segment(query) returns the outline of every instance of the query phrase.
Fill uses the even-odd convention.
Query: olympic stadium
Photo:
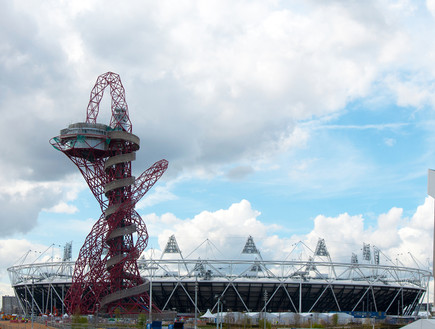
[[[198,312],[204,312],[208,309],[215,313],[220,304],[220,311],[243,312],[291,312],[295,313],[314,312],[376,312],[391,315],[407,316],[414,314],[427,297],[428,286],[431,273],[426,269],[390,264],[384,264],[382,254],[376,247],[364,243],[361,256],[351,253],[348,263],[333,262],[326,246],[326,241],[321,238],[305,259],[300,255],[290,260],[267,260],[263,258],[254,241],[253,237],[249,236],[244,245],[233,246],[240,249],[245,259],[217,259],[209,257],[184,257],[174,236],[170,236],[160,258],[139,258],[138,263],[141,275],[148,284],[148,292],[153,304],[163,311],[175,311],[179,313],[189,313]],[[28,315],[32,308],[39,314],[62,314],[66,312],[64,301],[67,291],[71,285],[74,268],[74,263],[71,259],[71,245],[65,245],[63,261],[54,261],[23,263],[10,267],[8,271],[12,285],[23,313]],[[202,243],[213,244],[209,239]]]
[[[140,139],[133,132],[124,90],[119,74],[107,72],[98,77],[91,93],[85,122],[72,123],[49,142],[53,147],[67,156],[79,170],[103,211],[86,238],[75,262],[71,261],[71,244],[66,244],[62,261],[56,262],[53,257],[43,262],[26,263],[22,261],[8,269],[12,286],[24,314],[62,314],[79,312],[83,314],[114,313],[117,309],[124,314],[167,311],[182,313],[204,312],[209,309],[213,312],[290,312],[294,313],[331,312],[371,312],[398,315],[412,315],[427,294],[430,272],[417,267],[407,267],[382,258],[380,249],[363,243],[362,255],[349,255],[349,262],[333,261],[324,240],[320,239],[312,249],[305,245],[310,252],[280,259],[275,255],[267,260],[257,247],[252,236],[242,240],[239,246],[231,242],[231,250],[240,250],[240,257],[229,257],[222,253],[220,257],[209,257],[206,253],[199,256],[193,252],[184,257],[174,236],[170,236],[158,259],[146,251],[148,236],[145,224],[135,209],[136,205],[168,168],[168,161],[161,158],[137,177],[133,176],[132,164],[140,147]],[[111,104],[111,116],[109,125],[96,122],[105,88],[110,88]],[[212,241],[206,240],[196,250],[202,245],[213,245]]]

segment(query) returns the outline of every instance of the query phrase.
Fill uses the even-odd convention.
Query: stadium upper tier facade
[[[431,273],[427,270],[402,266],[380,264],[375,251],[372,263],[359,263],[354,256],[350,263],[339,263],[331,261],[323,240],[319,240],[316,250],[307,260],[263,260],[250,236],[243,250],[243,254],[251,254],[252,259],[212,259],[200,258],[190,259],[182,257],[174,236],[172,236],[159,259],[139,259],[138,263],[141,275],[149,282],[150,299],[161,310],[174,310],[180,313],[194,313],[196,304],[197,311],[204,312],[208,309],[216,313],[218,302],[222,311],[243,312],[293,312],[297,313],[312,312],[382,312],[391,315],[412,315],[424,301]],[[64,261],[26,264],[16,265],[8,269],[12,285],[24,314],[30,314],[33,305],[34,313],[64,313],[66,309],[63,301],[67,291],[71,284],[74,262]],[[178,259],[173,259],[174,254],[179,254]]]

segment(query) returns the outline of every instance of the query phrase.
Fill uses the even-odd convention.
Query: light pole
[[[217,297],[217,306],[216,321],[216,329],[219,329],[219,309],[220,299],[219,295],[214,296]]]
[[[152,325],[152,285],[153,273],[151,269],[150,286],[149,303],[149,320]]]
[[[195,316],[194,329],[197,329],[197,300],[198,288],[198,284],[197,277],[195,277],[195,306],[194,304],[195,310]]]
[[[267,304],[268,294],[266,289],[264,292],[264,319],[263,318],[264,324],[264,329],[266,329],[266,314],[267,316],[266,311]]]
[[[97,328],[98,322],[98,317],[99,307],[99,303],[96,303],[96,309],[95,324],[95,328]]]
[[[154,267],[150,266],[152,267],[147,267],[147,269],[151,272],[150,281],[150,287],[149,292],[150,290],[149,297],[149,322],[152,323],[152,283],[154,270],[158,269],[159,268],[154,266]]]
[[[223,327],[223,322],[225,321],[224,314],[224,305],[226,302],[226,301],[224,298],[221,302],[220,317],[220,327],[219,325],[220,329],[224,328]]]
[[[31,328],[33,329],[34,327],[34,318],[33,320],[34,314],[34,279],[32,276],[32,292],[31,296],[32,300],[31,309]]]

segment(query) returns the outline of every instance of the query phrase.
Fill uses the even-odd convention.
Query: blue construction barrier
[[[152,321],[152,323],[147,323],[146,328],[147,329],[162,329],[162,321]]]
[[[151,328],[154,329],[162,329],[162,321],[152,321],[152,323]]]

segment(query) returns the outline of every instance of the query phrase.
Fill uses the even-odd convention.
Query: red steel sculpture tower
[[[123,313],[136,313],[151,307],[158,311],[157,307],[149,305],[148,284],[140,275],[137,260],[147,246],[148,236],[145,224],[135,209],[135,205],[163,174],[169,163],[165,160],[158,161],[137,178],[133,177],[131,163],[135,158],[135,152],[139,149],[140,139],[133,134],[123,87],[119,75],[112,72],[108,72],[99,76],[91,93],[90,100],[87,110],[86,122],[75,123],[60,131],[60,135],[49,141],[52,145],[70,158],[80,171],[100,205],[102,214],[87,237],[80,251],[75,266],[72,283],[65,299],[65,303],[70,313],[77,312],[88,314],[101,311],[112,313],[118,308]],[[111,96],[111,119],[109,125],[100,124],[96,122],[99,111],[99,105],[106,87],[110,86]]]

